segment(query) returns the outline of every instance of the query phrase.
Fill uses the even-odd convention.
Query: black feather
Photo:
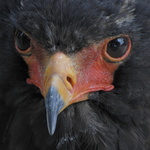
[[[0,150],[92,150],[150,150],[150,56],[150,52],[149,48],[150,40],[150,5],[149,0],[106,0],[23,0],[0,0],[0,71]],[[122,34],[128,34],[132,40],[132,52],[128,60],[122,64],[115,73],[114,83],[115,89],[110,92],[103,92],[101,91],[90,94],[89,100],[72,105],[67,108],[59,115],[56,132],[52,137],[48,133],[46,124],[45,107],[43,99],[40,93],[39,89],[26,83],[26,79],[28,76],[28,67],[16,51],[14,43],[14,35],[16,29],[22,30],[28,34],[42,45],[50,54],[63,50],[63,52],[68,54],[77,52],[84,48],[105,38]]]

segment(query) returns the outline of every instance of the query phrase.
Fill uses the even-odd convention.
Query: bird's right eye
[[[17,48],[20,52],[24,52],[28,50],[30,47],[30,39],[26,34],[19,30],[17,30],[15,36],[15,43]]]
[[[105,45],[104,43],[105,46],[103,55],[106,61],[107,59],[110,62],[119,62],[123,61],[130,53],[132,44],[131,46],[131,40],[129,36],[127,35],[121,35],[119,36],[109,38],[104,41]]]

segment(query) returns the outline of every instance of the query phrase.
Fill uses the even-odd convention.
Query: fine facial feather
[[[23,2],[24,7],[18,6],[12,10],[13,12],[11,19],[16,24],[16,28],[22,30],[34,38],[41,43],[43,47],[48,47],[50,52],[55,52],[60,50],[66,51],[68,53],[72,53],[80,50],[84,47],[86,47],[107,37],[115,35],[122,34],[127,33],[125,34],[132,33],[135,29],[136,31],[140,28],[136,28],[136,22],[133,22],[131,18],[129,21],[129,17],[134,19],[134,14],[132,14],[135,4],[131,2],[127,4],[123,1],[113,3],[117,5],[112,5],[111,1],[83,1],[78,0],[74,1],[58,1],[42,2],[44,1],[32,2],[29,6],[28,4],[29,2],[27,0]],[[115,22],[118,22],[118,26],[122,21],[122,28],[117,26],[116,26]],[[125,9],[124,11],[121,9]]]
[[[82,1],[78,0],[62,0],[56,1],[52,0],[36,1],[20,0],[4,1],[0,1],[0,10],[2,10],[0,17],[0,25],[1,29],[0,38],[0,68],[2,72],[0,74],[0,115],[1,119],[0,124],[0,149],[23,150],[46,150],[50,149],[67,150],[77,150],[81,149],[90,150],[115,150],[119,149],[136,150],[150,150],[149,142],[150,137],[149,120],[150,110],[149,105],[150,75],[150,54],[149,50],[150,34],[149,30],[150,20],[149,12],[150,6],[148,0],[125,1],[121,0],[110,1],[96,0],[86,0]],[[88,101],[78,103],[72,105],[67,108],[59,115],[56,132],[53,136],[50,136],[47,131],[44,102],[39,89],[31,85],[26,84],[26,79],[28,76],[28,69],[25,63],[16,51],[14,44],[14,34],[16,29],[22,30],[38,42],[51,54],[60,51],[71,54],[100,41],[105,38],[122,34],[128,34],[132,40],[132,51],[130,56],[119,68],[115,73],[114,82],[115,90],[108,92],[102,91],[91,93]]]

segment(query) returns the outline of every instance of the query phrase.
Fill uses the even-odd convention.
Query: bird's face
[[[25,31],[17,30],[15,34],[15,45],[16,49],[23,58],[28,66],[29,70],[29,77],[26,82],[29,84],[33,84],[39,88],[45,100],[48,129],[50,134],[53,134],[55,130],[57,119],[58,114],[71,104],[86,100],[88,99],[88,94],[98,91],[108,91],[113,90],[114,86],[113,87],[114,74],[117,69],[124,60],[129,56],[131,49],[131,42],[130,37],[126,34],[121,34],[109,36],[97,41],[81,47],[73,52],[71,50],[62,48],[56,48],[56,45],[52,45],[56,49],[58,50],[50,52],[51,48],[46,47],[33,36],[29,33]],[[67,35],[68,31],[64,29]],[[72,39],[71,35],[69,44]],[[50,31],[55,33],[55,30]]]
[[[104,91],[109,91],[115,87],[112,85],[114,72],[119,66],[120,62],[124,60],[129,54],[131,49],[131,43],[130,38],[126,35],[120,35],[116,37],[110,37],[101,41],[97,44],[95,44],[87,48],[84,48],[80,51],[72,55],[68,55],[62,52],[62,51],[49,55],[44,48],[21,31],[17,31],[15,40],[16,44],[16,48],[20,54],[28,65],[30,78],[26,79],[28,84],[33,84],[39,88],[45,100],[47,114],[47,118],[49,131],[52,135],[54,133],[57,119],[57,115],[62,111],[68,106],[74,103],[86,100],[88,99],[88,94],[92,92],[103,90]]]

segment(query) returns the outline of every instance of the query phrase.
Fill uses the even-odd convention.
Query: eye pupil
[[[125,37],[121,37],[114,39],[109,42],[107,46],[107,52],[111,57],[116,58],[122,57],[126,52],[128,47],[128,39]]]
[[[23,32],[18,30],[16,34],[15,40],[16,44],[20,51],[21,50],[22,51],[26,51],[30,46],[30,40],[28,36],[24,33]]]

